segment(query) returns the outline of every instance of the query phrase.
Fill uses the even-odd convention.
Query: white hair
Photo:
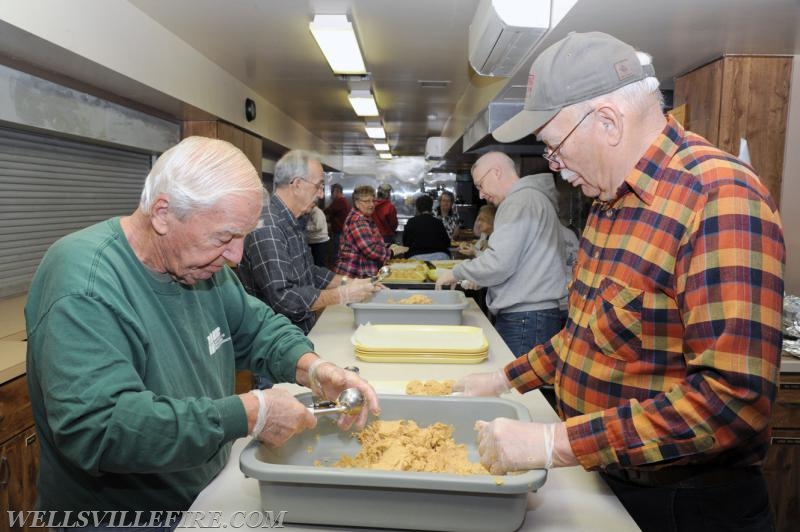
[[[309,173],[309,163],[312,161],[321,162],[321,156],[315,152],[297,149],[299,150],[292,150],[283,155],[275,165],[273,180],[273,187],[276,188],[290,184],[295,178],[302,178],[306,179]]]
[[[162,154],[156,161],[146,179],[141,196],[139,208],[144,212],[148,212],[159,195],[167,195],[170,201],[170,208],[179,219],[184,219],[194,212],[211,207],[229,195],[238,195],[260,198],[262,204],[266,197],[266,192],[253,165],[239,149],[225,141],[203,137],[193,136],[185,139]]]

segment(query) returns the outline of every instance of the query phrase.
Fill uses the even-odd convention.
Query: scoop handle
[[[334,406],[318,407],[306,407],[310,412],[316,416],[319,415],[344,413],[347,407],[339,405]]]

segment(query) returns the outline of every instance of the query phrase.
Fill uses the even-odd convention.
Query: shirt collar
[[[685,130],[672,116],[668,115],[666,125],[628,175],[618,190],[615,200],[608,203],[612,204],[629,192],[633,193],[644,203],[650,205],[654,199],[661,175],[666,170],[670,161],[679,149],[685,138]]]

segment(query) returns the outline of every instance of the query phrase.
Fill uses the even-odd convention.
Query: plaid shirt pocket
[[[642,344],[641,338],[642,328],[641,318],[643,297],[643,291],[619,285],[613,279],[607,278],[601,282],[597,292],[595,311],[589,322],[590,329],[594,337],[597,348],[602,351],[605,355],[622,361],[631,362],[638,360]]]

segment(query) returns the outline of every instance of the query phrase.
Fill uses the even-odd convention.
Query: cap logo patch
[[[624,59],[614,64],[614,68],[620,81],[635,75],[630,59]]]

